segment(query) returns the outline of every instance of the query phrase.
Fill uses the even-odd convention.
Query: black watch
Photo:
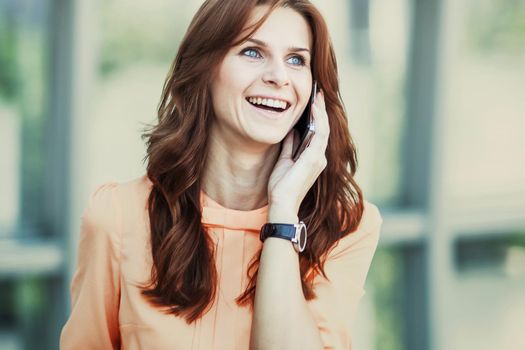
[[[276,237],[288,240],[292,242],[294,249],[298,252],[304,251],[306,244],[307,238],[307,234],[306,225],[301,221],[297,224],[268,223],[267,223],[262,226],[260,233],[260,239],[263,243],[266,238],[271,237]]]

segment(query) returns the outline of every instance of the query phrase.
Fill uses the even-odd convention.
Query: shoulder
[[[118,189],[119,198],[122,207],[126,214],[130,214],[145,210],[150,191],[152,187],[152,183],[146,174],[128,181],[120,183]]]
[[[97,228],[112,232],[116,225],[116,190],[118,186],[118,182],[108,182],[97,185],[90,195],[88,203],[82,215],[82,224],[90,228]]]
[[[379,208],[374,204],[366,200],[363,201],[364,210],[358,226],[354,231],[348,233],[337,241],[329,252],[329,257],[334,258],[343,255],[348,252],[358,249],[365,249],[375,251],[380,237],[380,231],[383,221]]]
[[[88,204],[82,215],[82,224],[91,227],[95,227],[101,230],[114,233],[122,231],[123,220],[123,216],[128,217],[131,210],[140,210],[144,208],[150,188],[151,183],[145,175],[125,182],[119,182],[113,181],[102,183],[96,186],[90,195]]]
[[[374,204],[365,200],[364,203],[364,209],[362,217],[359,225],[358,230],[370,232],[371,231],[375,231],[382,224],[383,220],[380,212],[378,207]]]

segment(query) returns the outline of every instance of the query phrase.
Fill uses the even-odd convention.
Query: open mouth
[[[261,103],[261,104],[251,102],[249,98],[246,98],[246,101],[255,107],[261,109],[278,113],[281,113],[286,111],[290,108],[290,104],[288,103],[286,103],[286,107],[284,108],[271,106],[264,104]]]

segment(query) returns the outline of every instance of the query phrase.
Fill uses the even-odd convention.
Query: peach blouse
[[[125,183],[107,183],[99,186],[92,194],[89,203],[82,216],[76,269],[70,287],[72,312],[61,333],[60,349],[173,349],[178,350],[211,349],[248,350],[252,317],[249,306],[240,307],[234,302],[247,285],[247,265],[262,246],[258,232],[267,219],[268,205],[262,208],[246,211],[225,208],[201,192],[202,220],[216,245],[216,263],[219,281],[216,298],[210,311],[189,326],[183,318],[165,314],[145,300],[136,284],[148,281],[152,264],[150,241],[149,218],[146,203],[152,184],[146,175]],[[359,300],[364,294],[364,282],[377,246],[382,219],[376,206],[365,201],[365,210],[357,231],[341,239],[329,255],[324,268],[331,282],[326,281],[322,276],[315,276],[314,288],[318,298],[306,302],[318,325],[325,349],[351,349],[351,325]]]

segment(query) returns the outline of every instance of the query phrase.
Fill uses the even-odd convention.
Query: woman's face
[[[231,142],[246,146],[254,142],[269,144],[279,143],[298,120],[306,106],[311,92],[312,82],[311,65],[312,37],[308,23],[300,14],[290,8],[277,8],[249,40],[230,49],[219,66],[211,86],[213,105],[216,116],[216,129]],[[264,103],[264,98],[272,98],[278,102],[276,107],[286,107],[276,112],[267,110],[264,106],[257,107],[253,104]],[[252,23],[263,15],[263,7],[257,6],[249,22]],[[274,104],[267,99],[266,103]]]

